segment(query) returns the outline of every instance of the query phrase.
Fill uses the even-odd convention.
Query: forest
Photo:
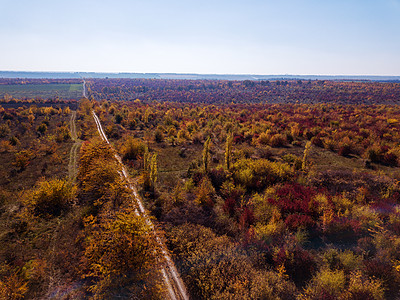
[[[86,79],[88,96],[73,100],[34,97],[30,99],[6,96],[0,104],[0,299],[165,299],[167,293],[161,270],[164,263],[161,245],[153,236],[161,236],[191,299],[395,299],[400,297],[400,130],[400,84],[392,82],[299,80],[287,81],[164,80],[159,79]],[[139,214],[129,184],[135,184],[154,228]],[[110,144],[100,139],[92,113],[98,116]],[[133,181],[127,182],[121,175],[121,166],[115,155],[119,156]],[[25,85],[53,83],[36,80]],[[2,84],[23,84],[13,79]],[[78,84],[82,81],[67,81],[62,83]]]

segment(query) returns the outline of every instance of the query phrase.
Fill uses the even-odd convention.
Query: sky
[[[152,73],[248,74],[269,75],[293,74],[300,75],[400,75],[400,0],[212,0],[34,0],[0,0],[0,70],[17,71],[119,72]]]

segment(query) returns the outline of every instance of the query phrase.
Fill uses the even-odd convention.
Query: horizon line
[[[310,74],[280,73],[273,74],[263,73],[265,74],[257,73],[206,73],[184,72],[145,72],[123,71],[57,71],[35,70],[0,70],[0,73],[4,73],[8,72],[13,73],[59,73],[76,74],[83,73],[106,74],[148,74],[183,75],[203,75],[232,76],[291,76],[317,76],[340,77],[400,77],[400,75],[382,74],[325,74]]]

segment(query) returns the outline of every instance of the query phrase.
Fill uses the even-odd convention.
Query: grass
[[[18,98],[37,98],[35,97],[48,98],[57,97],[65,99],[79,99],[82,95],[82,84],[27,84],[25,85],[0,85],[0,97],[2,98],[7,94],[13,97]]]

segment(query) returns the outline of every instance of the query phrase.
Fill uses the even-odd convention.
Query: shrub
[[[311,143],[316,146],[322,148],[324,147],[324,144],[321,138],[319,138],[321,137],[317,135],[317,136],[312,137],[311,139]]]
[[[312,202],[315,192],[312,188],[307,187],[294,183],[292,184],[288,183],[278,188],[277,187],[275,194],[267,201],[272,205],[278,207],[286,224],[290,229],[294,230],[300,227],[307,228],[314,226],[317,215],[312,209]]]
[[[287,144],[287,141],[286,136],[285,136],[282,134],[276,134],[271,137],[269,142],[272,147],[282,147]]]
[[[197,196],[195,200],[197,204],[205,206],[213,206],[214,204],[214,197],[215,191],[210,181],[207,177],[204,177],[201,182],[200,186],[198,187],[196,192]]]
[[[273,260],[276,267],[284,266],[287,274],[294,282],[298,286],[302,286],[311,278],[314,273],[316,269],[316,262],[311,254],[307,251],[298,246],[292,247],[283,246],[274,256]]]
[[[146,147],[144,143],[134,138],[130,137],[126,140],[126,141],[122,147],[122,151],[123,159],[126,160],[134,160],[143,155],[145,151],[145,147]]]
[[[83,264],[84,270],[83,277],[90,279],[89,291],[91,291],[96,299],[126,298],[130,298],[135,294],[141,298],[152,298],[145,289],[150,289],[150,291],[159,289],[160,285],[160,274],[155,270],[158,265],[158,256],[160,253],[160,248],[159,244],[153,236],[152,229],[147,223],[144,217],[139,216],[133,211],[128,210],[116,214],[115,218],[111,218],[99,223],[91,216],[85,219],[85,229],[87,237],[84,243],[84,248]],[[134,290],[123,288],[128,286]]]
[[[28,282],[24,280],[19,276],[15,273],[8,276],[3,276],[0,280],[0,298],[3,299],[12,299],[10,300],[24,299],[26,294],[28,291]]]
[[[47,130],[47,125],[44,123],[40,124],[37,128],[37,132],[38,132],[43,135]]]
[[[288,294],[293,293],[287,299],[294,296],[295,287],[289,282],[275,273],[270,272],[262,273],[255,270],[252,266],[252,264],[245,252],[239,248],[226,236],[218,236],[210,229],[203,226],[186,223],[182,225],[174,227],[167,231],[169,247],[177,258],[181,263],[178,267],[193,299],[264,299],[263,295],[275,297],[279,295],[283,297]]]
[[[8,125],[6,124],[1,124],[0,127],[0,138],[6,137],[11,131]]]
[[[67,141],[72,138],[71,137],[70,132],[67,126],[63,126],[56,129],[56,141],[59,143],[65,141]]]
[[[34,215],[45,218],[50,218],[56,216],[58,216],[69,207],[76,194],[76,188],[72,184],[65,180],[58,179],[54,179],[49,181],[42,181],[38,183],[36,187],[32,192],[28,194],[26,202],[27,207],[32,211]]]
[[[343,299],[349,300],[368,299],[381,300],[385,299],[384,289],[380,281],[372,278],[367,278],[362,275],[360,271],[352,273],[349,277],[350,278],[349,285],[347,289],[342,296]]]
[[[328,269],[321,269],[312,279],[305,290],[304,294],[302,296],[307,299],[337,299],[344,289],[346,281],[345,275],[343,271],[332,271]]]
[[[302,159],[296,156],[296,155],[291,154],[287,154],[282,157],[282,158],[284,161],[293,166],[295,170],[301,170],[302,166]]]
[[[158,129],[155,132],[154,136],[154,140],[158,143],[161,143],[164,139],[164,135],[162,131]]]
[[[347,156],[353,153],[353,146],[351,144],[345,143],[343,143],[339,145],[338,154],[342,156]]]
[[[294,174],[292,168],[288,164],[279,162],[273,162],[263,159],[254,160],[250,159],[240,159],[234,164],[233,169],[233,176],[236,184],[244,186],[248,190],[254,190],[259,191],[273,184],[284,181],[289,180],[293,177]]]
[[[29,150],[24,150],[15,154],[15,160],[13,164],[20,170],[25,170],[28,165],[29,165],[32,154],[31,153]]]

